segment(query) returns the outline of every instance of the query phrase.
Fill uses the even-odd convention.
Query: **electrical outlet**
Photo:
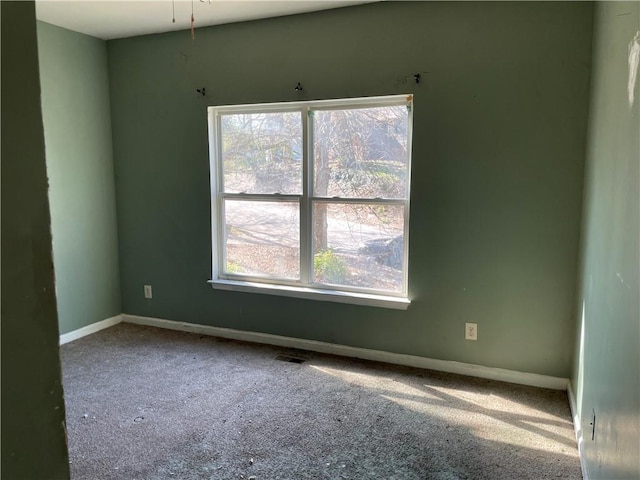
[[[147,299],[151,299],[153,295],[152,294],[152,286],[150,285],[144,285],[144,297]]]
[[[468,340],[477,340],[477,324],[475,323],[466,323],[465,326],[465,339]]]

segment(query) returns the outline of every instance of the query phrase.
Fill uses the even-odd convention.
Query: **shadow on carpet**
[[[308,479],[431,479],[444,480],[474,479],[582,479],[566,393],[404,367],[127,324],[121,324],[61,347],[72,480],[231,479],[235,480]]]

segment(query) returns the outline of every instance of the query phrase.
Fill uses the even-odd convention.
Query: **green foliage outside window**
[[[344,283],[348,274],[348,270],[346,262],[331,250],[327,249],[321,251],[314,256],[314,267],[316,279],[323,282],[330,283]]]

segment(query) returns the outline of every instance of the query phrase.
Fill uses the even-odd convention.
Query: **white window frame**
[[[212,277],[209,283],[216,289],[249,292],[398,309],[407,309],[410,303],[408,294],[409,211],[413,109],[413,95],[394,95],[388,96],[295,102],[217,106],[208,106],[211,197],[212,255]],[[405,105],[408,109],[407,150],[407,174],[406,197],[401,199],[327,197],[313,197],[313,141],[309,124],[309,112],[321,110],[370,108]],[[400,206],[404,207],[403,253],[402,257],[403,287],[400,292],[393,292],[359,287],[328,285],[313,282],[313,258],[312,249],[313,233],[312,210],[314,202],[341,204],[345,203]],[[281,113],[286,112],[301,112],[303,153],[302,164],[302,194],[263,194],[225,193],[223,187],[222,145],[217,141],[221,136],[220,116],[225,114],[256,113]],[[300,280],[292,280],[224,272],[219,269],[224,262],[223,242],[225,231],[223,206],[225,199],[236,199],[279,202],[298,201],[300,208]]]

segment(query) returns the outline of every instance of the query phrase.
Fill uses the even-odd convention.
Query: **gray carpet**
[[[581,479],[581,475],[566,393],[352,359],[239,342],[127,324],[121,324],[61,347],[72,480],[133,479],[233,479],[237,480],[298,479]],[[277,355],[302,357],[302,364],[278,360]]]

